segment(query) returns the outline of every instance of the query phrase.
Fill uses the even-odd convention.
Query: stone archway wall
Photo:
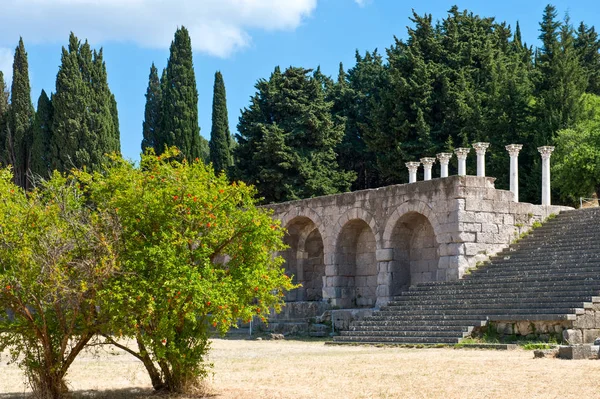
[[[290,247],[281,253],[285,261],[284,267],[288,275],[293,276],[292,282],[303,286],[291,291],[286,294],[286,301],[290,302],[297,301],[313,301],[322,299],[322,290],[323,278],[325,273],[323,241],[319,230],[311,219],[305,216],[296,216],[287,223],[286,228],[287,231],[283,241]]]
[[[397,295],[406,290],[412,285],[420,282],[435,281],[437,274],[439,260],[438,245],[434,230],[428,219],[422,214],[415,212],[408,212],[398,219],[392,231],[391,239],[392,259],[389,263],[389,267],[391,275],[390,292],[392,296]]]
[[[367,307],[373,306],[376,301],[377,280],[376,241],[370,226],[363,219],[354,219],[345,223],[339,234],[335,254],[336,264],[339,277],[338,282],[344,290],[344,296],[348,306]]]
[[[528,229],[534,222],[568,208],[515,203],[513,192],[495,189],[493,177],[451,176],[445,178],[314,198],[269,205],[274,212],[274,217],[281,220],[283,226],[287,226],[294,218],[305,217],[311,220],[321,236],[323,243],[323,263],[325,267],[325,276],[323,280],[323,300],[333,306],[343,307],[357,306],[351,300],[355,295],[355,278],[358,274],[344,272],[344,263],[338,250],[338,243],[345,225],[354,220],[362,220],[370,229],[374,237],[377,268],[377,305],[381,305],[390,300],[397,290],[395,261],[403,257],[394,255],[395,250],[404,251],[407,263],[413,262],[411,277],[403,284],[412,284],[418,281],[450,281],[458,279],[470,267],[503,249],[519,234]],[[395,230],[401,218],[412,212],[422,215],[430,224],[408,223],[403,231]],[[311,260],[310,249],[311,235],[314,229],[307,228],[303,233],[305,237],[304,249],[300,252],[300,239],[295,251]],[[407,236],[397,244],[396,235]],[[316,284],[317,278],[309,278],[306,284],[313,280]],[[434,235],[436,242],[428,241]],[[310,274],[310,265],[305,273]]]

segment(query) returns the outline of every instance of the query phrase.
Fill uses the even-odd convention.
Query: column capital
[[[423,167],[430,167],[435,163],[436,159],[431,157],[425,157],[420,159],[421,163],[425,166]]]
[[[481,142],[476,142],[478,143],[473,143],[472,146],[475,150],[478,156],[479,155],[485,155],[487,148],[489,148],[490,144],[491,143]]]
[[[441,164],[448,163],[451,158],[452,158],[453,154],[451,153],[439,153],[436,155]]]
[[[556,147],[550,146],[541,146],[543,147],[538,147],[538,151],[540,152],[542,159],[549,159],[551,155],[555,148]]]
[[[419,168],[420,164],[420,162],[406,162],[405,164],[408,169],[412,172],[417,170]]]
[[[524,145],[518,144],[511,144],[506,146],[505,145],[505,149],[510,153],[508,154],[512,157],[518,156],[519,153],[523,146]]]
[[[456,148],[454,151],[457,156],[458,159],[466,159],[467,155],[470,151],[470,148]]]

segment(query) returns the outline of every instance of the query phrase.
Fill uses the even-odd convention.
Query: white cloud
[[[0,69],[3,73],[5,81],[9,86],[12,78],[13,53],[13,49],[0,47]]]
[[[318,0],[3,0],[0,16],[0,46],[9,46],[17,43],[19,34],[27,43],[66,42],[70,31],[96,44],[112,41],[129,42],[152,48],[168,48],[177,27],[184,25],[190,31],[194,50],[225,58],[240,48],[248,46],[251,42],[250,29],[257,29],[269,31],[295,29],[313,12]]]

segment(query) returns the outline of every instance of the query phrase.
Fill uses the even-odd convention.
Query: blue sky
[[[530,0],[478,1],[462,1],[424,0],[412,2],[401,0],[2,0],[2,12],[0,16],[0,70],[10,75],[14,49],[20,35],[24,39],[29,58],[33,100],[35,105],[41,89],[53,92],[60,59],[61,46],[66,45],[71,29],[80,39],[88,38],[94,47],[103,47],[107,66],[110,86],[117,100],[120,118],[122,152],[126,158],[139,159],[142,123],[149,69],[152,61],[161,69],[166,65],[169,45],[177,26],[184,25],[190,30],[194,52],[194,62],[198,87],[201,134],[208,138],[210,134],[213,78],[215,71],[220,70],[225,79],[231,128],[234,132],[241,109],[248,105],[258,78],[268,78],[276,65],[313,68],[320,65],[324,73],[336,76],[340,60],[348,68],[354,64],[355,49],[361,52],[378,48],[382,53],[393,41],[393,36],[405,38],[412,7],[420,14],[431,13],[435,19],[442,19],[453,4],[483,16],[493,16],[514,26],[516,20],[520,22],[524,40],[531,44],[537,44],[538,24],[547,1]],[[561,17],[568,12],[573,23],[578,25],[580,21],[600,27],[600,5],[594,0],[561,1],[553,1]]]

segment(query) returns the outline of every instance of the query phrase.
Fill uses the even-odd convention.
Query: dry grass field
[[[325,346],[323,342],[281,341],[214,340],[210,359],[214,364],[213,372],[207,384],[208,396],[216,399],[315,398],[576,398],[600,398],[600,360],[569,361],[554,359],[533,359],[532,351],[495,351],[445,348],[421,349],[333,346]],[[132,398],[137,399],[154,397],[142,365],[123,351],[111,350],[96,354],[86,353],[75,363],[69,375],[69,379],[75,398]],[[17,398],[26,397],[22,373],[13,365],[7,365],[4,355],[0,364],[0,398]]]

